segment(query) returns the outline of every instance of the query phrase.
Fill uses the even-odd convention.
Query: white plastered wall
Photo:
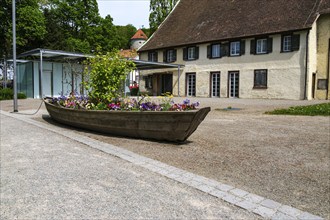
[[[244,55],[237,57],[223,57],[219,59],[207,59],[207,44],[199,44],[199,59],[195,61],[183,61],[182,48],[177,48],[177,59],[176,63],[185,65],[180,78],[180,95],[184,97],[186,86],[186,73],[196,73],[196,96],[201,97],[210,97],[210,76],[211,72],[221,72],[220,85],[220,97],[228,97],[228,71],[239,71],[240,78],[239,83],[239,98],[258,98],[281,99],[294,99],[292,100],[304,99],[305,83],[306,37],[308,31],[302,31],[294,34],[300,34],[300,50],[287,53],[281,53],[281,35],[270,35],[273,39],[273,52],[269,54],[259,55],[250,55],[250,42],[252,38],[245,40],[246,49]],[[254,69],[268,69],[268,89],[253,89],[254,81]],[[173,73],[173,94],[177,96],[177,70],[171,70]],[[141,75],[148,75],[156,72],[160,73],[170,71],[167,69],[153,71],[141,71]],[[158,51],[158,61],[163,61],[163,51]],[[148,60],[148,53],[141,53],[141,60]]]

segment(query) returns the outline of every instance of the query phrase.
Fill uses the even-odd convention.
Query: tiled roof
[[[311,27],[317,16],[317,12],[329,8],[329,0],[197,0],[180,0],[177,6],[148,41],[138,51],[145,51],[179,46],[237,38],[241,38],[274,33],[307,29]]]
[[[130,49],[126,50],[120,50],[120,55],[126,58],[136,58],[138,56],[138,52],[137,54],[136,50],[133,50]]]
[[[131,40],[138,39],[142,39],[147,40],[148,38],[144,32],[140,29],[134,34],[134,35],[131,39]]]

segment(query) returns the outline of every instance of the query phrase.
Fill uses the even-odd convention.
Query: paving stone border
[[[26,116],[13,113],[10,113],[0,110],[0,114],[15,118],[17,119],[64,136],[93,148],[120,158],[130,162],[136,165],[144,168],[176,181],[194,188],[225,201],[236,206],[257,214],[268,219],[287,219],[310,220],[320,220],[324,218],[300,210],[254,194],[220,182],[195,174],[137,154],[122,148],[84,136],[71,131],[64,130],[58,127],[36,121]]]

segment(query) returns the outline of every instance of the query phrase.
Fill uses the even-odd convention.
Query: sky
[[[106,17],[109,13],[112,18],[115,25],[119,25],[124,26],[128,24],[132,24],[134,26],[138,29],[143,27],[148,28],[149,26],[149,8],[150,0],[97,0],[99,9],[99,12],[102,17]]]

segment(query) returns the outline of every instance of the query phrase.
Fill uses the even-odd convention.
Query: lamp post
[[[13,31],[13,80],[14,98],[14,112],[18,112],[17,97],[17,86],[16,69],[16,9],[15,11],[16,6],[15,1],[17,0],[12,0],[12,13]]]

